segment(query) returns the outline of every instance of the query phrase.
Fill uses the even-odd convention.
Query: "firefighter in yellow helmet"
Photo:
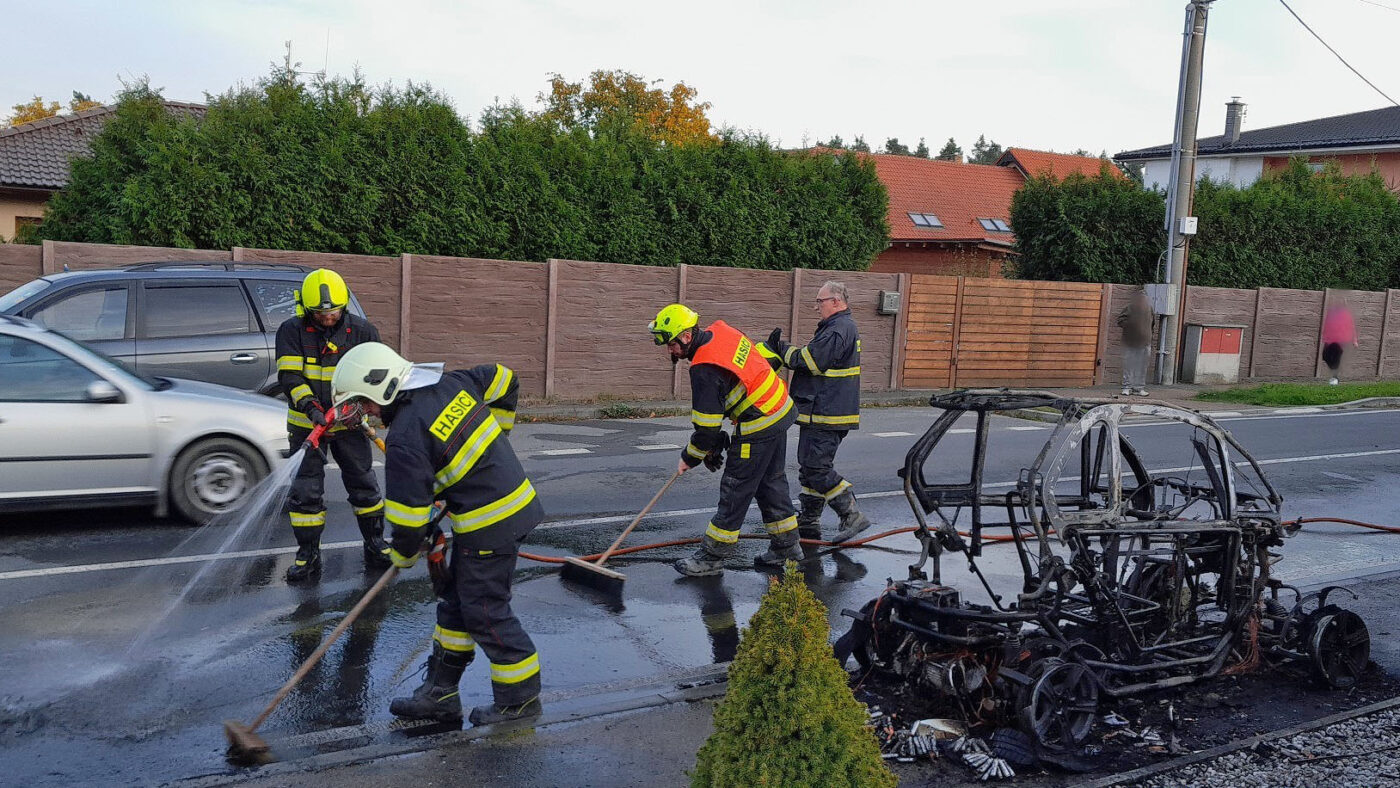
[[[316,425],[325,424],[325,410],[332,406],[331,379],[338,362],[353,346],[380,341],[376,328],[366,320],[349,313],[350,292],[342,276],[327,268],[310,272],[295,295],[298,314],[279,325],[275,340],[278,382],[289,402],[288,421],[289,442],[293,451],[300,447]],[[389,549],[383,538],[383,502],[373,469],[370,438],[350,424],[333,424],[325,439],[338,465],[364,542],[364,558],[367,569],[380,570],[390,566]],[[288,582],[303,582],[321,574],[320,541],[327,517],[323,499],[326,456],[320,451],[307,449],[292,485],[287,507],[298,550],[285,576]]]
[[[748,505],[756,499],[770,538],[770,548],[754,560],[759,566],[781,566],[787,560],[801,560],[796,519],[785,471],[787,432],[796,416],[786,385],[756,345],[741,332],[718,320],[701,330],[698,313],[679,303],[663,308],[648,327],[656,344],[666,346],[674,363],[689,360],[694,430],[676,469],[681,474],[703,462],[712,470],[723,466],[719,505],[707,528],[700,548],[694,555],[675,562],[674,567],[687,577],[721,574],[724,561],[735,552]],[[735,428],[732,439],[722,428],[723,419],[729,418]]]

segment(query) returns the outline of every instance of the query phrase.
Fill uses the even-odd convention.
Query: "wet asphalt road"
[[[281,582],[293,541],[281,522],[250,525],[232,547],[253,555],[217,563],[219,572],[163,617],[206,553],[224,537],[130,511],[0,519],[0,753],[6,766],[0,784],[145,784],[235,771],[223,760],[222,720],[250,720],[373,581],[362,569],[353,520],[332,472],[325,574],[318,585],[298,589]],[[743,563],[763,547],[754,539],[721,580],[684,581],[664,563],[694,548],[667,548],[618,563],[628,577],[623,605],[561,583],[550,568],[522,561],[515,606],[542,655],[547,703],[579,699],[620,684],[657,679],[729,659],[768,579]],[[520,425],[513,437],[551,517],[530,540],[529,551],[555,555],[600,551],[663,483],[688,435],[683,418]],[[433,600],[421,565],[400,578],[265,724],[266,738],[309,747],[352,730],[363,744],[403,735],[387,712],[388,698],[411,691],[431,633]],[[1394,524],[1400,472],[1400,414],[1389,410],[1223,419],[1224,423],[1259,460],[1284,497],[1287,516],[1337,516]],[[932,422],[929,408],[867,410],[863,429],[843,444],[838,465],[856,486],[877,531],[913,523],[894,474],[911,442]],[[1288,545],[1276,575],[1299,584],[1372,572],[1400,563],[1400,538],[1337,526],[1310,526]],[[872,548],[827,556],[807,568],[808,581],[831,610],[834,630],[845,631],[839,610],[859,607],[914,560],[912,537],[900,535]],[[716,495],[717,478],[701,470],[685,476],[634,533],[630,545],[695,536],[703,529]],[[993,430],[986,479],[1010,483],[1050,433],[1042,424],[998,418]],[[1151,468],[1184,467],[1192,458],[1174,426],[1142,424],[1127,428]],[[489,693],[483,664],[470,669],[462,684],[463,704],[484,703]],[[940,468],[963,468],[972,448],[970,434],[950,435]],[[1009,578],[1013,553],[992,547],[981,563],[994,581]],[[949,561],[944,579],[971,588],[964,563]],[[174,562],[151,565],[175,552]]]

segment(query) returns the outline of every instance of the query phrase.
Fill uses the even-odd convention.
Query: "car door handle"
[[[255,353],[238,353],[230,356],[230,361],[236,364],[243,364],[252,363],[256,361],[258,357]]]

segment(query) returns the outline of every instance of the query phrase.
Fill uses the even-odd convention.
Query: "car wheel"
[[[268,469],[263,459],[247,444],[228,438],[209,438],[193,444],[180,453],[172,467],[170,482],[171,504],[180,516],[194,523],[204,523],[217,515],[236,510],[248,502],[252,491],[267,474]]]

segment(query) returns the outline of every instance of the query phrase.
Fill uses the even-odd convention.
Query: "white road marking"
[[[642,451],[676,450],[681,448],[679,445],[671,444],[659,444],[655,445],[638,445],[633,448]]]
[[[119,569],[127,569],[238,558],[285,554],[291,556],[293,546],[215,554],[190,555],[105,563],[0,572],[0,581],[7,580]],[[1279,458],[1259,460],[1260,465],[1271,465],[1395,455],[1400,454],[1400,449],[1377,450]],[[634,515],[625,514],[546,522],[540,525],[538,529],[546,529],[629,522]],[[650,513],[646,519],[677,517],[714,512],[713,506]],[[905,495],[902,489],[857,494],[857,499],[876,499]],[[361,540],[322,544],[322,550],[331,549],[360,548]],[[1152,474],[1178,473],[1192,470],[1199,466],[1149,469]],[[1014,481],[986,483],[984,487],[1013,487],[1018,483]],[[1061,481],[1076,481],[1079,476],[1065,476]],[[1238,467],[1248,466],[1247,460],[1234,463]]]
[[[591,453],[591,450],[587,448],[560,448],[562,449],[539,450],[528,452],[529,455],[552,456],[557,456],[587,454]]]
[[[970,434],[975,433],[976,430],[973,428],[955,428],[947,431],[947,434]]]
[[[1043,426],[1014,426],[1007,428],[1012,431],[1036,431],[1049,429],[1049,427]]]
[[[890,432],[886,432],[872,433],[873,436],[882,438],[897,437],[904,437],[911,436],[915,433],[900,431],[894,431]]]

